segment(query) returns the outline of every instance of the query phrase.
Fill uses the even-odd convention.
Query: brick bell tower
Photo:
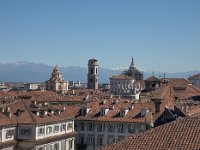
[[[93,58],[94,59],[90,59],[88,62],[88,89],[92,89],[97,90],[98,88],[98,63],[97,65],[98,60],[97,60]]]

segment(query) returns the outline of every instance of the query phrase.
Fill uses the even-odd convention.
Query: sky
[[[178,72],[183,71],[200,70],[200,0],[58,0],[0,0],[0,63],[8,63],[22,61],[47,64],[53,66],[57,64],[62,67],[75,66],[87,67],[87,63],[90,58],[97,58],[100,67],[109,68],[129,67],[133,55],[135,64],[143,70],[148,71]]]

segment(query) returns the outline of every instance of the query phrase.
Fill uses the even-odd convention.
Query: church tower
[[[94,89],[94,90],[98,89],[98,63],[97,65],[98,60],[94,59],[90,59],[88,62],[88,89]]]

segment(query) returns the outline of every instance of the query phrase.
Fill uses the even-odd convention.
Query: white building
[[[196,74],[196,75],[191,76],[187,79],[195,86],[200,87],[200,74]]]
[[[34,83],[28,83],[24,85],[24,90],[38,90],[39,86],[38,84]]]
[[[115,76],[112,76],[110,79],[110,91],[112,94],[124,96],[128,96],[133,97],[138,100],[139,98],[140,92],[142,89],[142,85],[141,87],[140,83],[135,84],[135,79],[133,77],[129,77],[125,75],[119,75]]]
[[[9,106],[0,105],[1,110],[0,115],[1,120],[0,123],[0,149],[6,150],[23,149],[48,150],[74,150],[75,148],[74,144],[76,133],[74,130],[74,121],[76,108],[68,106],[66,108],[57,106],[58,107],[47,107],[34,101],[35,102],[31,103],[20,100],[12,104],[6,104]]]

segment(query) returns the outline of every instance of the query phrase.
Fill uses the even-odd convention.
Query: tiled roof
[[[1,110],[0,115],[0,127],[3,126],[11,125],[24,124],[49,124],[57,122],[65,121],[70,119],[74,119],[79,111],[80,108],[77,106],[64,106],[66,107],[60,106],[51,106],[43,107],[45,106],[37,107],[39,106],[33,107],[31,106],[31,102],[20,100],[17,101],[12,103],[13,104],[0,105]],[[57,111],[56,113],[52,114],[51,115],[51,110]],[[44,111],[47,111],[47,114],[45,115],[44,116]],[[9,116],[7,112],[11,113],[11,116]],[[38,117],[37,112],[40,112],[40,114]],[[8,106],[10,108],[8,112],[7,110]],[[2,109],[4,109],[4,112],[2,112]],[[59,110],[59,114],[58,112]]]
[[[130,137],[124,140],[108,146],[101,148],[101,150],[131,150],[142,150],[146,149],[151,150],[160,150],[164,149],[177,150],[199,150],[200,148],[200,125],[199,127],[200,122],[200,118],[192,118],[188,119],[184,119],[175,121],[161,126],[148,131],[145,133]]]
[[[134,79],[134,78],[129,76],[120,74],[121,75],[115,75],[110,78],[111,79]]]
[[[129,100],[121,99],[113,100],[107,100],[104,105],[102,102],[98,100],[91,102],[88,104],[90,109],[88,113],[89,114],[87,114],[83,116],[79,115],[76,120],[98,121],[102,121],[107,122],[113,121],[111,122],[139,122],[143,123],[145,120],[145,118],[144,117],[140,117],[140,115],[142,108],[146,108],[154,112],[155,110],[153,102],[147,102],[133,103]],[[129,109],[129,110],[126,116],[121,117],[119,116],[120,110],[121,108],[125,108]],[[109,108],[109,109],[108,113],[104,116],[100,116],[100,112],[101,108]],[[131,108],[132,105],[135,108]]]
[[[159,81],[157,82],[161,81],[161,80],[153,76],[150,77],[144,81]]]

